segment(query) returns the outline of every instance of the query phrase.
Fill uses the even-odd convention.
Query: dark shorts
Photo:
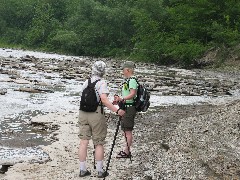
[[[137,112],[135,106],[131,106],[126,108],[126,112],[124,116],[122,118],[121,125],[121,129],[124,131],[132,131],[134,127],[134,120]]]

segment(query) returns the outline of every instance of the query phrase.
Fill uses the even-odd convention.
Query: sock
[[[85,171],[86,171],[86,161],[81,162],[80,160],[80,170]]]
[[[99,173],[99,171],[103,172],[103,161],[97,161],[96,160],[97,164],[96,168]]]

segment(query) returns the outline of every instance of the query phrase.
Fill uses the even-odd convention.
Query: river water
[[[33,87],[31,88],[39,87],[34,82],[34,81],[28,84],[19,84],[15,82],[7,82],[6,79],[9,79],[11,75],[5,74],[0,74],[0,89],[6,89],[8,92],[4,95],[0,95],[0,141],[1,139],[0,147],[17,148],[34,147],[51,143],[47,138],[49,132],[37,129],[30,125],[31,118],[37,116],[54,112],[69,111],[74,111],[78,110],[79,104],[79,93],[83,82],[75,79],[64,79],[58,72],[36,72],[26,69],[24,70],[17,70],[17,72],[22,79],[25,78],[43,82],[48,85],[43,87],[53,92],[51,93],[32,93],[15,91],[21,87]],[[151,103],[150,111],[156,111],[156,107],[161,106],[210,104],[217,105],[232,101],[240,98],[239,88],[231,92],[232,96],[225,95],[219,96],[173,96],[175,95],[167,96],[162,96],[161,93],[152,93],[150,101]],[[76,58],[85,59],[82,57],[78,57],[29,51],[6,49],[0,48],[0,57],[5,57],[20,58],[27,55],[36,57],[37,58],[43,58],[56,59],[60,61],[64,61],[70,58]],[[136,69],[136,72],[140,74],[154,74],[158,73],[162,75],[166,72],[166,67],[162,69]],[[193,71],[181,69],[169,69],[178,73],[190,74],[189,76],[194,75]],[[113,94],[115,94],[117,86],[111,82],[109,82],[111,88],[110,99],[113,100]],[[9,68],[5,66],[0,68],[4,70],[9,70]]]

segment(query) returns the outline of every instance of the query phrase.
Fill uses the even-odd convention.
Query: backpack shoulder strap
[[[97,80],[92,83],[91,84],[91,79],[88,79],[88,86],[92,88],[95,87],[96,83],[99,81],[101,80],[99,79]]]
[[[129,83],[131,79],[134,79],[137,83],[139,86],[139,83],[136,77],[130,77],[127,81],[127,85],[129,88]]]
[[[101,100],[101,98],[97,90],[96,91],[97,95],[98,93],[99,99],[99,103],[101,107],[101,114],[103,114],[104,113],[103,104]],[[95,87],[96,83],[100,81],[102,79],[99,79],[97,80],[90,84],[92,84],[92,87]],[[91,80],[90,81],[91,83]]]

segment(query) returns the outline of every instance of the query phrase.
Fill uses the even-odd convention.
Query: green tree
[[[133,28],[131,24],[131,19],[129,9],[125,7],[111,8],[98,2],[91,0],[83,0],[79,2],[76,12],[69,19],[66,26],[70,29],[74,31],[78,36],[79,46],[78,45],[79,50],[77,51],[87,55],[100,56],[110,56],[114,55],[122,50],[127,49],[131,44],[131,36],[133,33]]]
[[[34,16],[32,20],[31,25],[28,32],[26,36],[26,41],[27,45],[36,46],[34,47],[40,46],[44,46],[50,36],[56,32],[56,28],[57,29],[61,27],[61,25],[58,20],[54,18],[54,11],[50,3],[49,4],[47,0],[41,0],[43,1],[38,1],[34,9]]]
[[[191,65],[198,58],[209,48],[216,47],[234,47],[240,43],[240,1],[231,0],[227,1],[219,0],[120,0],[73,0],[69,1],[61,0],[0,0],[0,25],[1,40],[10,43],[23,44],[32,48],[42,47],[52,50],[70,53],[78,55],[106,56],[125,57],[131,55],[131,58],[147,61],[151,61],[163,64],[168,64],[175,63],[187,66]]]
[[[33,17],[33,10],[32,12],[33,6],[33,1],[31,0],[24,0],[20,1],[12,0],[1,0],[0,3],[0,20],[1,26],[0,31],[2,31],[2,38],[11,43],[23,43],[24,39],[24,37]]]

